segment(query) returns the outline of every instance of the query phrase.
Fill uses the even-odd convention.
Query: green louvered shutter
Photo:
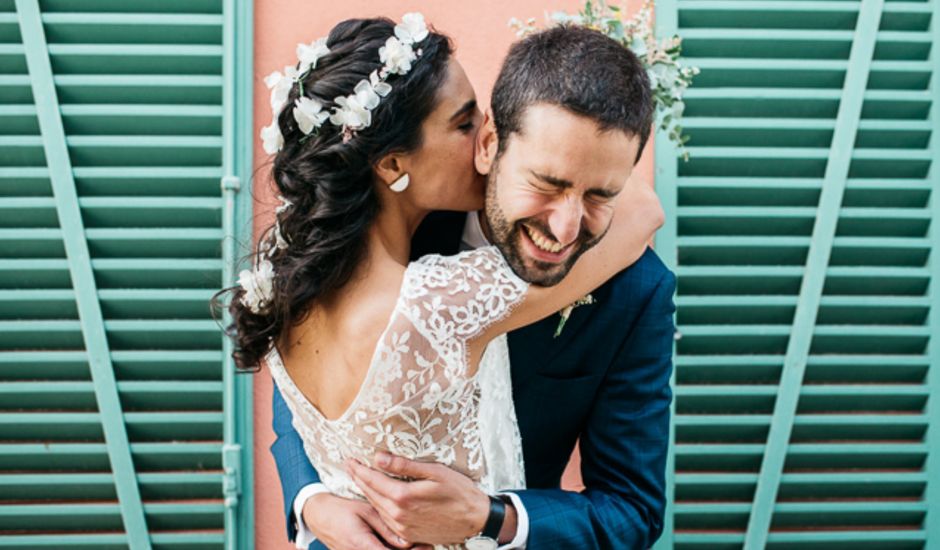
[[[234,404],[245,391],[226,371],[222,337],[208,309],[208,299],[231,274],[235,239],[222,240],[247,202],[236,209],[237,175],[249,173],[250,144],[235,134],[251,124],[241,119],[251,78],[234,73],[235,59],[250,65],[250,9],[224,0],[0,0],[0,548],[236,548],[235,533],[250,533],[250,521],[236,529],[236,517],[251,518],[239,491],[248,453],[237,452],[246,419],[234,418]],[[237,542],[237,547],[250,548],[249,537]],[[234,162],[235,151],[248,160]]]
[[[940,168],[938,158],[940,23],[937,1],[847,0],[832,1],[670,0],[657,2],[659,36],[681,35],[686,61],[703,69],[686,96],[685,124],[691,161],[682,163],[662,135],[657,143],[657,186],[667,212],[667,224],[657,238],[657,249],[678,273],[674,437],[669,466],[670,503],[666,531],[657,549],[915,549],[940,547],[940,341],[930,338],[940,330]]]

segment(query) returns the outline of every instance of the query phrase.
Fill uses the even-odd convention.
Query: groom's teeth
[[[553,242],[543,237],[528,226],[524,226],[531,239],[539,249],[552,253],[559,253],[564,247],[559,243]]]

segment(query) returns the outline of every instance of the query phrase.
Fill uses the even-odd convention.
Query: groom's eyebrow
[[[533,170],[530,170],[531,174],[536,178],[550,185],[564,189],[570,188],[575,185],[570,181],[562,178],[558,178],[550,175],[537,172]]]
[[[561,189],[567,189],[572,187],[575,185],[569,180],[560,178],[530,170],[531,174],[536,178],[548,184]],[[592,194],[604,198],[613,198],[620,192],[602,188],[592,188],[585,193]]]
[[[450,117],[449,122],[452,122],[456,120],[466,113],[475,109],[477,105],[476,99],[471,99],[466,102],[463,106]]]

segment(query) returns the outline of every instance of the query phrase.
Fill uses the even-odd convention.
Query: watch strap
[[[490,502],[490,507],[489,514],[480,535],[497,541],[505,519],[506,511],[506,503],[501,499],[493,496],[489,496]]]

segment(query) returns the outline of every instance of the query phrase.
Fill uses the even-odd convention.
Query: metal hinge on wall
[[[227,444],[222,447],[223,477],[223,489],[224,503],[225,507],[230,508],[236,507],[241,491],[241,445],[235,444]]]
[[[230,175],[226,175],[221,180],[221,187],[223,191],[233,191],[237,193],[240,189],[240,178],[236,176]]]

